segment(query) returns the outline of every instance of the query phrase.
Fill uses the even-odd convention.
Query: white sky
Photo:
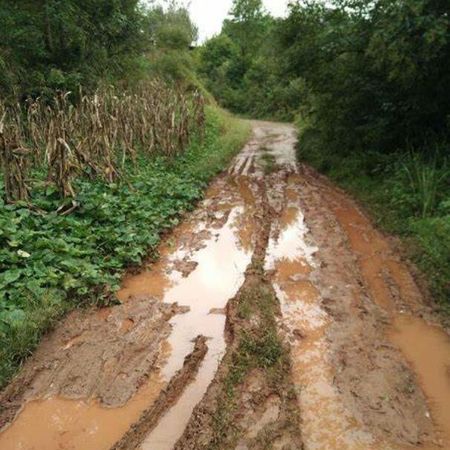
[[[220,32],[223,22],[231,8],[232,0],[191,0],[190,9],[191,17],[198,27],[199,29],[199,40],[202,41]],[[283,16],[287,9],[288,0],[263,0],[265,8],[274,16]]]
[[[199,29],[199,41],[202,42],[206,39],[220,32],[223,20],[227,17],[232,5],[232,0],[182,0],[182,3],[190,5],[189,7],[192,19]],[[273,16],[278,17],[283,16],[287,10],[287,5],[289,0],[263,0],[264,6]],[[152,3],[152,0],[144,0],[143,2]],[[154,0],[157,3],[164,3],[160,0]]]

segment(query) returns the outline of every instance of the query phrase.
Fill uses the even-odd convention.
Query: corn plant
[[[6,112],[3,112],[0,121],[0,163],[4,174],[5,194],[7,202],[22,201],[27,201],[29,197],[29,189],[27,185],[27,176],[29,167],[28,156],[29,152],[25,147],[21,146],[18,137],[18,130],[14,124],[10,125],[9,136],[5,131],[5,124]],[[0,114],[2,109],[0,105]]]
[[[47,170],[47,182],[56,186],[62,198],[76,197],[73,181],[80,176],[99,178],[111,183],[119,179],[125,165],[128,161],[135,162],[139,153],[151,157],[157,154],[173,157],[184,151],[195,133],[202,137],[205,124],[204,99],[199,93],[187,94],[166,85],[160,81],[153,81],[140,86],[133,91],[117,91],[112,87],[103,88],[92,95],[84,95],[80,89],[77,102],[73,102],[73,94],[69,92],[56,95],[50,103],[39,98],[27,101],[25,105],[7,105],[0,100],[1,125],[0,142],[0,160],[4,175],[6,201],[28,200],[27,172],[30,168],[43,167]]]

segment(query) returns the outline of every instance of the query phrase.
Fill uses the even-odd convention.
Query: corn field
[[[203,97],[198,93],[186,94],[169,87],[162,82],[156,81],[141,86],[132,92],[118,92],[113,88],[104,89],[92,95],[85,95],[80,91],[77,103],[72,102],[72,93],[60,93],[50,102],[42,99],[30,100],[24,105],[7,105],[0,100],[0,162],[3,172],[6,201],[10,203],[18,201],[30,201],[30,172],[36,168],[44,168],[47,174],[46,183],[56,186],[62,198],[76,198],[74,180],[78,177],[100,178],[112,183],[121,177],[125,164],[135,162],[139,154],[151,156],[159,154],[171,157],[183,152],[194,134],[203,135],[205,122]]]

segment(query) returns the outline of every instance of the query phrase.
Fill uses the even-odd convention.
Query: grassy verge
[[[79,208],[68,216],[61,216],[55,212],[60,203],[58,197],[42,183],[34,182],[33,203],[40,209],[30,210],[24,205],[6,205],[0,200],[0,387],[6,383],[36,346],[42,336],[64,313],[81,305],[113,301],[124,268],[141,263],[144,257],[155,252],[162,232],[176,225],[182,212],[192,208],[201,197],[210,179],[224,168],[249,137],[249,126],[216,109],[208,108],[207,113],[207,127],[204,140],[193,142],[187,152],[174,160],[160,158],[139,160],[136,165],[128,168],[124,183],[107,185],[103,183],[79,180],[77,184]],[[4,196],[0,179],[0,198]]]
[[[299,159],[307,162],[328,176],[365,205],[381,228],[388,232],[401,237],[410,258],[425,275],[434,299],[443,311],[450,315],[450,162],[443,151],[434,151],[433,156],[421,157],[412,152],[400,152],[387,155],[363,152],[343,155],[329,150],[321,144],[320,136],[312,130],[302,130],[299,145]]]

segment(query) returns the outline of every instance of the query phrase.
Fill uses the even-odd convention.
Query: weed
[[[216,411],[213,417],[214,439],[211,448],[218,449],[222,448],[225,441],[230,442],[237,433],[235,429],[233,415],[237,407],[237,390],[252,370],[257,369],[263,371],[271,386],[276,390],[285,382],[287,354],[278,334],[276,319],[276,313],[278,306],[278,301],[269,285],[263,282],[259,282],[245,287],[238,295],[238,316],[245,320],[236,337],[237,345],[231,356],[226,375],[223,381],[223,391],[220,397],[221,406]]]
[[[253,363],[262,368],[267,369],[274,366],[279,360],[283,352],[283,349],[276,330],[270,329],[266,329],[259,337],[249,333],[244,333],[241,341],[240,350],[245,358],[251,359]]]
[[[443,181],[450,179],[450,171],[447,165],[446,161],[442,162],[439,168],[436,159],[433,159],[431,163],[424,162],[423,158],[418,153],[410,152],[402,165],[403,170],[407,177],[409,183],[410,195],[417,205],[418,214],[423,218],[428,217],[435,212],[438,205],[439,195],[439,190],[443,185]]]

